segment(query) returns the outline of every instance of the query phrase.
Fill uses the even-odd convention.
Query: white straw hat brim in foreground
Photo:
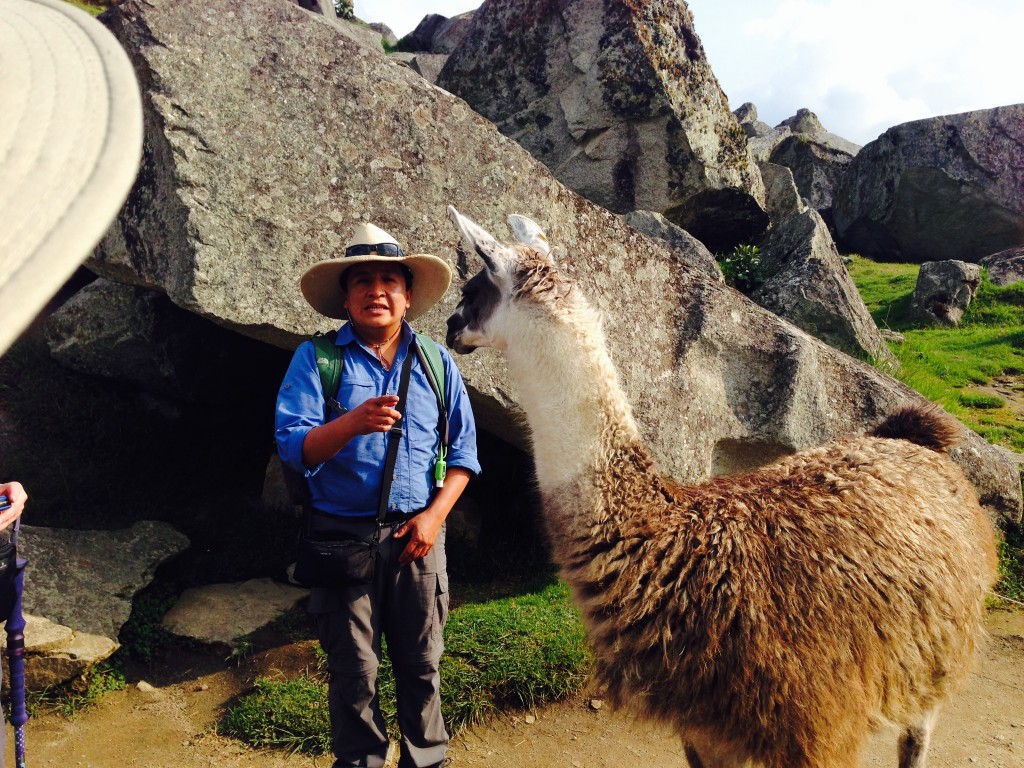
[[[127,55],[115,38],[98,20],[60,0],[0,0],[0,212],[0,354],[7,349],[94,248],[124,203],[139,167],[143,135],[141,102],[137,80]]]

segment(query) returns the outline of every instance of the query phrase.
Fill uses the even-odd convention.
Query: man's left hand
[[[397,538],[410,537],[399,558],[399,566],[403,567],[408,564],[427,555],[434,546],[444,518],[427,510],[405,522],[393,535]]]

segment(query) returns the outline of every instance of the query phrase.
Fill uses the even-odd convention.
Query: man
[[[306,476],[311,502],[311,529],[370,541],[376,530],[389,432],[402,417],[402,436],[387,498],[387,514],[380,531],[380,555],[369,585],[312,588],[309,605],[321,644],[328,656],[330,715],[335,766],[384,766],[389,742],[378,702],[376,682],[384,635],[396,678],[401,768],[424,768],[444,763],[448,741],[440,710],[438,663],[443,646],[442,632],[448,608],[444,521],[473,474],[479,472],[473,416],[461,376],[447,351],[441,350],[449,423],[448,470],[442,482],[435,481],[440,442],[438,401],[425,369],[412,346],[415,334],[408,323],[432,307],[446,291],[452,276],[446,263],[431,254],[405,255],[393,236],[371,224],[359,224],[343,255],[314,265],[301,277],[302,294],[314,309],[330,318],[347,318],[335,341],[344,364],[337,398],[343,411],[329,416],[312,342],[299,345],[279,392],[275,433],[281,460]],[[404,416],[399,413],[399,386],[402,366],[411,354],[412,363]]]

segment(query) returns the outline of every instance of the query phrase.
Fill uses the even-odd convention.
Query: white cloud
[[[926,117],[1024,102],[1024,79],[1014,41],[1024,24],[1024,4],[1007,0],[859,0],[783,0],[751,7],[745,21],[728,30],[723,23],[726,4],[705,0],[693,0],[697,29],[715,71],[734,108],[746,100],[756,103],[762,120],[775,124],[804,106],[818,114],[827,129],[863,144],[895,124]]]

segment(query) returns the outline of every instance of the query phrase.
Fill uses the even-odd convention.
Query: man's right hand
[[[314,467],[333,457],[356,435],[365,435],[390,431],[401,415],[394,407],[400,399],[395,395],[371,398],[326,424],[315,427],[307,433],[303,443],[303,461],[306,467]]]
[[[343,417],[349,421],[350,428],[354,434],[370,434],[376,432],[389,432],[401,415],[395,408],[399,400],[398,395],[385,395],[385,396],[370,398],[355,408],[347,412]]]

